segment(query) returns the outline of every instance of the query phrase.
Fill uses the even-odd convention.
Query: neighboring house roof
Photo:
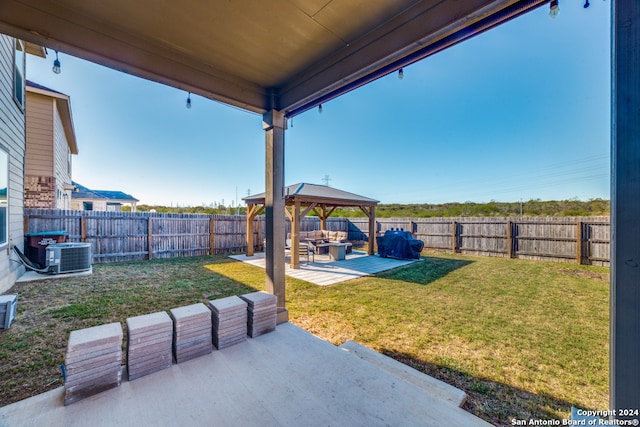
[[[90,189],[72,181],[72,183],[75,189],[72,193],[72,199],[90,199],[94,200],[99,199],[107,199],[103,196]]]
[[[83,199],[98,200],[115,201],[128,203],[135,202],[139,202],[139,200],[130,195],[120,191],[102,190],[92,190],[77,183],[78,182],[73,182],[73,184],[76,188],[76,190],[72,192],[72,199]]]
[[[365,204],[378,204],[377,200],[355,194],[324,185],[305,183],[300,183],[287,186],[284,190],[287,201],[297,198],[311,201],[314,200],[328,204],[343,205],[343,206]],[[243,198],[246,203],[264,203],[265,193],[261,193]]]
[[[78,154],[78,148],[73,121],[72,111],[71,110],[70,97],[67,95],[26,79],[26,91],[32,93],[48,96],[57,100],[58,109],[67,140],[70,151],[73,154]]]

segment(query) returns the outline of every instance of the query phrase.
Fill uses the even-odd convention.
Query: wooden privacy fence
[[[376,235],[382,235],[386,230],[400,228],[413,233],[414,237],[424,242],[426,249],[456,253],[529,259],[547,260],[606,266],[609,266],[610,240],[610,226],[609,217],[563,217],[465,218],[382,218],[376,221]],[[367,219],[353,218],[349,220],[349,239],[357,239],[369,233]]]
[[[246,251],[246,217],[218,215],[139,213],[26,209],[24,233],[63,230],[69,234],[69,241],[88,242],[92,244],[93,262],[109,262],[239,252]],[[502,218],[381,218],[376,221],[376,235],[382,235],[386,230],[402,228],[413,233],[414,237],[423,241],[426,249],[456,253],[571,262],[606,266],[609,262],[610,230],[608,217],[586,217]],[[347,231],[349,241],[367,241],[369,233],[368,218],[328,218],[327,228],[334,231]],[[254,227],[255,249],[260,250],[265,236],[264,217],[256,217]],[[302,231],[320,229],[320,220],[316,217],[304,217],[301,226]],[[290,224],[287,219],[284,232],[290,232]]]
[[[246,251],[246,216],[235,216],[196,214],[178,214],[114,212],[25,209],[24,224],[24,233],[52,231],[67,231],[68,241],[91,243],[94,263],[112,262],[225,253],[236,253]],[[254,229],[256,246],[260,249],[265,235],[264,217],[257,217]],[[306,231],[320,228],[320,220],[315,217],[308,217],[302,223],[302,230]],[[331,230],[346,230],[345,219],[337,218],[330,218],[326,226]],[[290,224],[287,220],[285,232],[290,232]]]

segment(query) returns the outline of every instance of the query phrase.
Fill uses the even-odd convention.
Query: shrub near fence
[[[69,241],[91,242],[94,262],[109,262],[211,254],[246,252],[246,217],[220,215],[139,213],[53,210],[38,210],[26,209],[25,214],[25,232],[64,230],[69,233]],[[608,217],[492,218],[381,218],[376,221],[376,235],[382,235],[386,230],[402,228],[413,233],[414,237],[423,241],[426,249],[466,254],[560,261],[608,266],[610,233]],[[335,231],[348,231],[348,239],[354,241],[367,241],[369,233],[367,218],[328,218],[327,229]],[[265,235],[264,217],[256,217],[254,227],[254,241],[259,251]],[[305,217],[301,225],[301,231],[320,229],[320,220],[316,217]],[[286,219],[285,232],[291,232],[290,222]]]

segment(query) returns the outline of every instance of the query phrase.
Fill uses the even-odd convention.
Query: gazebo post
[[[368,251],[368,255],[375,255],[375,246],[374,248],[376,235],[375,224],[375,206],[371,206],[369,210],[369,230]]]
[[[327,230],[327,223],[326,206],[323,204],[321,207],[321,217],[320,215],[321,223],[321,229],[323,230]]]
[[[284,190],[284,137],[286,126],[286,119],[282,111],[271,110],[263,115],[263,128],[265,132],[266,159],[265,176],[266,246],[265,250],[266,272],[266,290],[277,296],[277,323],[288,322],[288,315],[285,299],[285,256],[284,252],[285,240],[285,221],[282,213],[285,207]]]
[[[301,207],[299,199],[295,199],[293,209],[291,223],[291,262],[290,267],[296,269],[300,267],[299,251],[300,243],[300,232],[301,220],[300,215]]]
[[[254,256],[254,227],[253,220],[255,217],[255,211],[254,213],[255,205],[253,204],[248,204],[247,207],[246,230],[246,241],[247,245],[246,256]]]
[[[254,254],[255,241],[254,240],[254,220],[258,214],[260,214],[264,209],[264,204],[247,203],[247,213],[246,236],[247,249],[246,254],[248,256],[253,256]],[[260,237],[260,233],[259,222],[258,225],[258,238]]]

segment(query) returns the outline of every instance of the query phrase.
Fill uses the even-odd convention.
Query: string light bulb
[[[550,8],[549,15],[551,18],[555,18],[559,15],[560,11],[559,6],[559,0],[551,0],[550,3]]]
[[[53,63],[52,71],[56,74],[60,74],[61,72],[61,64],[58,57],[58,52],[56,49],[55,54],[56,54],[56,58]]]
[[[398,79],[400,80],[404,79],[404,73],[403,68],[400,68],[398,71]]]
[[[186,107],[187,109],[191,109],[192,105],[190,96],[190,92],[189,91],[188,96],[186,103]]]
[[[585,9],[589,7],[590,5],[590,4],[589,0],[585,0],[584,6],[583,6]]]
[[[319,114],[322,114],[323,113],[323,109],[322,104],[319,104],[318,109]]]

